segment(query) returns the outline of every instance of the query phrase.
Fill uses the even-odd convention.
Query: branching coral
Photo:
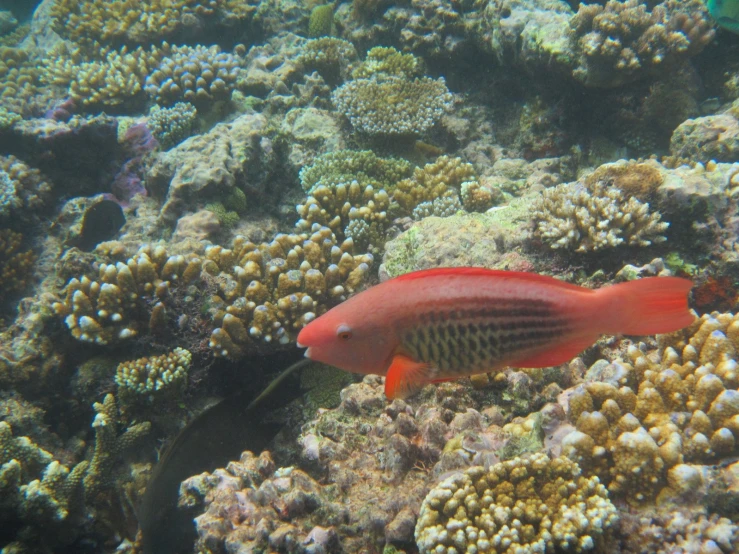
[[[402,77],[389,76],[356,79],[346,83],[332,93],[332,100],[337,110],[347,117],[356,131],[372,136],[415,136],[423,134],[436,124],[443,114],[451,108],[452,98],[443,78],[436,80],[427,77],[423,77],[410,80]]]
[[[565,249],[581,253],[592,252],[625,244],[632,246],[646,246],[666,240],[661,234],[666,230],[669,224],[661,221],[659,212],[649,213],[649,204],[643,203],[632,196],[627,198],[623,191],[598,181],[589,188],[577,183],[570,183],[544,190],[542,197],[535,206],[532,214],[535,224],[534,235],[546,243],[553,249]]]
[[[191,134],[196,121],[197,111],[193,105],[185,102],[179,102],[168,108],[162,108],[158,106],[153,106],[149,114],[147,125],[153,136],[163,149],[168,149],[178,144],[188,138]]]
[[[83,481],[86,497],[92,499],[99,493],[109,487],[113,478],[112,474],[115,463],[119,461],[120,456],[133,447],[149,433],[151,426],[150,422],[141,422],[128,427],[121,432],[119,428],[120,424],[120,414],[115,398],[112,394],[107,394],[102,403],[95,403],[93,407],[97,414],[92,424],[95,434],[95,445],[93,455]]]
[[[0,170],[8,179],[3,178],[7,192],[11,187],[14,191],[13,198],[9,199],[10,205],[6,215],[11,214],[15,216],[20,215],[24,217],[29,215],[34,211],[38,211],[44,208],[50,199],[52,190],[52,184],[40,171],[29,166],[14,156],[0,156]],[[0,206],[0,217],[2,217],[4,209]],[[7,184],[9,179],[10,185]]]
[[[166,304],[173,289],[177,287],[185,287],[200,276],[202,261],[196,256],[169,256],[164,246],[144,245],[136,255],[125,263],[100,264],[98,280],[93,280],[85,276],[74,278],[67,284],[64,300],[53,305],[57,314],[63,317],[73,336],[81,341],[99,344],[108,344],[131,338],[139,334],[144,325],[148,325],[150,331],[155,333],[166,322],[167,316]]]
[[[26,113],[29,104],[41,86],[42,69],[37,58],[30,52],[21,48],[0,46],[0,97],[5,107],[11,109],[17,113]]]
[[[97,41],[107,44],[146,44],[169,38],[197,35],[208,24],[215,30],[242,24],[248,21],[256,10],[255,2],[232,0],[89,0],[79,2],[75,0],[57,0],[52,6],[50,14],[54,28],[59,34],[76,42]]]
[[[401,53],[397,49],[390,47],[374,47],[368,51],[366,58],[352,73],[353,78],[369,78],[380,75],[388,76],[403,77],[409,79],[422,76],[425,70],[425,67],[422,59],[409,53]]]
[[[115,380],[118,388],[118,395],[120,403],[131,405],[141,402],[148,404],[165,402],[178,399],[187,384],[187,377],[192,357],[189,351],[178,347],[169,353],[158,356],[146,357],[120,363],[117,368]]]
[[[211,300],[216,328],[211,335],[210,345],[216,355],[237,359],[250,350],[279,347],[290,342],[304,325],[357,290],[366,282],[373,259],[370,255],[353,256],[353,242],[347,241],[340,245],[330,229],[314,224],[309,234],[278,235],[272,242],[256,245],[242,237],[235,239],[232,250],[213,246],[206,251],[205,269],[218,280],[219,293]]]
[[[307,41],[298,56],[297,60],[307,71],[317,71],[328,83],[335,84],[345,80],[348,76],[351,66],[358,58],[358,54],[352,43],[342,39],[331,37],[322,37]]]
[[[0,299],[4,299],[7,295],[15,293],[23,289],[26,285],[29,279],[31,266],[36,258],[30,250],[25,251],[21,251],[22,235],[7,229],[2,229],[0,232]]]
[[[237,52],[243,53],[243,48],[237,48],[233,54],[221,52],[218,46],[205,47],[173,46],[169,54],[163,57],[158,67],[146,77],[145,89],[148,95],[160,105],[168,106],[180,101],[185,101],[200,106],[211,104],[216,101],[228,99],[236,83],[243,60]]]
[[[403,215],[409,215],[417,205],[423,202],[432,202],[438,198],[449,196],[457,196],[463,182],[475,181],[475,174],[472,165],[464,162],[459,158],[454,158],[447,156],[441,156],[435,161],[426,165],[422,168],[415,168],[413,176],[397,183],[392,193],[393,201],[399,208]]]
[[[312,165],[304,167],[300,172],[300,179],[304,190],[311,194],[315,188],[322,185],[330,187],[355,181],[362,187],[369,185],[376,189],[391,189],[399,181],[411,175],[412,167],[410,163],[398,158],[382,158],[369,150],[358,151],[346,150],[340,150],[325,154],[316,159]]]
[[[481,467],[475,467],[447,479],[431,491],[423,503],[416,528],[416,539],[421,553],[488,552],[511,554],[518,552],[590,551],[602,545],[609,530],[618,520],[616,508],[608,499],[607,491],[596,477],[582,477],[578,465],[564,457],[551,459],[543,454],[535,454],[528,458],[517,458],[494,465],[487,471]]]
[[[586,473],[600,475],[610,491],[636,503],[644,502],[658,496],[689,496],[697,491],[702,481],[700,470],[689,464],[708,463],[736,453],[739,436],[739,371],[736,358],[739,347],[739,317],[729,314],[705,315],[688,328],[671,334],[658,336],[659,351],[647,352],[645,347],[631,346],[627,353],[629,362],[617,362],[620,377],[617,383],[591,382],[577,388],[569,399],[569,416],[578,429],[563,440],[563,452],[578,462]]]
[[[418,220],[428,217],[449,217],[464,209],[457,196],[445,196],[431,201],[425,201],[418,204],[413,210],[412,215],[413,219]]]
[[[637,0],[609,0],[604,6],[597,4],[581,4],[577,13],[571,20],[575,50],[579,58],[578,65],[574,72],[575,77],[587,85],[612,87],[634,80],[659,67],[669,66],[670,62],[697,54],[711,41],[714,35],[712,24],[705,5],[701,1],[678,2],[671,0],[659,4],[649,12],[646,5]]]

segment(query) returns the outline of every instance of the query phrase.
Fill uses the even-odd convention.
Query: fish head
[[[383,375],[387,369],[398,342],[389,327],[376,324],[366,313],[359,313],[351,309],[348,302],[334,308],[305,326],[298,335],[297,342],[299,347],[307,347],[306,356],[312,360],[328,364],[353,373]]]

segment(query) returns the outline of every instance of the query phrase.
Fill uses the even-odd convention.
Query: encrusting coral
[[[599,181],[588,187],[577,182],[560,185],[543,191],[541,199],[535,204],[532,214],[535,223],[534,236],[546,243],[553,249],[563,249],[581,253],[593,252],[625,244],[631,246],[646,246],[664,241],[662,234],[670,224],[661,221],[659,212],[649,212],[649,204],[643,203],[633,196],[626,196],[619,188],[609,187],[606,182]]]
[[[692,0],[685,2],[665,1],[648,11],[647,6],[638,0],[609,0],[604,6],[599,4],[580,4],[577,14],[569,21],[573,31],[574,49],[578,58],[578,66],[572,71],[575,77],[589,86],[612,87],[632,81],[659,68],[671,66],[671,62],[697,54],[712,40],[715,34],[710,17],[703,2]]]
[[[645,347],[632,346],[627,350],[628,362],[616,362],[620,376],[617,382],[589,382],[575,389],[569,399],[569,417],[578,429],[563,439],[562,451],[580,464],[585,473],[599,475],[612,494],[626,497],[631,502],[640,503],[659,497],[689,497],[699,489],[703,480],[701,468],[692,464],[704,464],[736,454],[739,435],[739,374],[736,358],[739,347],[739,317],[729,313],[703,316],[685,330],[658,336],[659,350],[647,352]]]
[[[432,489],[422,504],[415,533],[421,554],[450,554],[460,552],[487,552],[505,554],[521,552],[588,552],[602,547],[609,529],[619,520],[616,508],[608,499],[608,493],[597,477],[583,477],[576,463],[564,457],[551,459],[544,454],[534,454],[530,457],[514,459],[494,465],[487,470],[482,467],[474,467],[447,479]]]

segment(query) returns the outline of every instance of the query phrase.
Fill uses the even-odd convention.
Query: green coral
[[[317,186],[322,185],[331,187],[339,184],[356,181],[363,187],[369,185],[377,189],[392,189],[396,183],[405,178],[410,176],[413,170],[412,166],[408,161],[393,157],[385,158],[380,157],[370,150],[355,151],[351,150],[340,150],[325,154],[316,159],[312,165],[303,168],[300,172],[300,178],[303,189],[310,194]]]
[[[334,7],[333,3],[327,3],[327,4],[316,6],[311,12],[309,19],[309,28],[308,33],[311,38],[329,36],[333,34],[334,26]]]
[[[228,210],[221,201],[205,204],[205,209],[215,214],[221,226],[226,229],[230,229],[236,226],[241,218],[236,211]]]

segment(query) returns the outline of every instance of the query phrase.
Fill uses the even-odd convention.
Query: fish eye
[[[352,336],[352,331],[350,327],[345,324],[341,324],[337,329],[337,337],[343,340],[349,340]]]

